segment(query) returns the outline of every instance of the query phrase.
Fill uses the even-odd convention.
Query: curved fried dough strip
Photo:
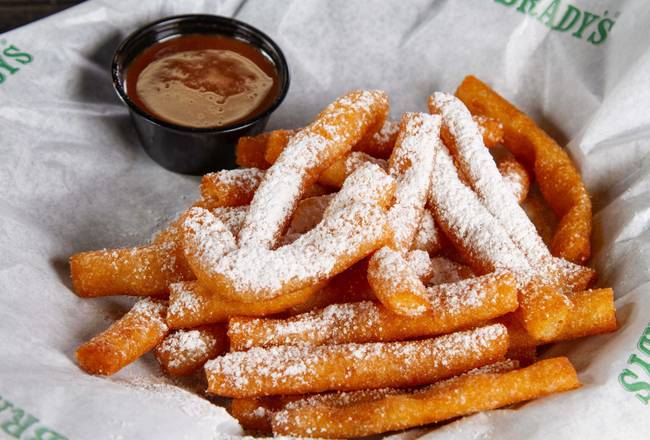
[[[395,183],[378,165],[368,164],[361,167],[347,179],[342,189],[334,198],[324,213],[323,220],[315,227],[290,244],[274,250],[251,246],[236,248],[233,237],[205,212],[193,221],[186,221],[184,231],[186,257],[199,281],[217,294],[243,302],[250,302],[267,299],[312,285],[339,273],[383,245],[390,235],[386,223],[385,208],[392,198]]]
[[[456,95],[465,103],[472,113],[495,118],[504,125],[504,144],[518,159],[533,167],[538,184],[545,199],[560,219],[551,244],[552,254],[580,264],[590,257],[590,243],[592,224],[592,211],[590,198],[579,173],[567,153],[526,115],[475,77],[467,76],[456,91]]]
[[[320,173],[353,147],[379,119],[383,121],[388,111],[388,101],[385,93],[378,91],[356,91],[339,98],[322,111],[314,122],[294,135],[275,163],[267,171],[251,202],[249,213],[239,234],[239,246],[244,247],[257,247],[272,249],[278,242],[305,188],[316,181]]]

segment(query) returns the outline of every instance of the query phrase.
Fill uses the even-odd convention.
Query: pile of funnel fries
[[[236,150],[239,169],[212,172],[201,179],[201,198],[145,246],[85,252],[70,257],[74,289],[80,297],[127,295],[143,297],[120,319],[76,350],[80,368],[92,374],[111,375],[152,349],[165,374],[207,380],[207,393],[232,398],[229,410],[248,431],[326,438],[357,437],[431,424],[576,388],[581,385],[568,358],[536,359],[539,345],[613,331],[617,328],[612,289],[593,289],[596,272],[583,264],[590,258],[591,202],[579,173],[567,154],[527,116],[474,77],[466,77],[454,95],[436,92],[428,98],[429,113],[405,113],[399,123],[388,120],[389,103],[382,91],[353,91],[330,104],[304,129],[274,131],[240,139]]]

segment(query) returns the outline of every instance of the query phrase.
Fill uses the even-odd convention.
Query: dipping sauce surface
[[[126,92],[136,105],[160,119],[179,125],[196,128],[222,127],[251,119],[265,111],[279,95],[279,79],[275,66],[261,51],[245,42],[224,36],[203,34],[189,34],[155,44],[145,50],[134,59],[127,69],[126,82]]]

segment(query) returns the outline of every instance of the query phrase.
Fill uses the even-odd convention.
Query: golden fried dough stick
[[[499,221],[484,207],[474,192],[460,180],[451,155],[444,145],[439,145],[435,155],[433,181],[438,183],[430,191],[430,204],[437,222],[477,273],[488,273],[500,268],[510,270],[517,274],[520,290],[518,315],[534,338],[549,338],[558,333],[566,321],[572,305],[565,295],[556,288],[547,284],[544,279],[540,281],[525,255],[514,243]]]
[[[378,300],[394,313],[405,316],[415,316],[423,314],[429,310],[430,305],[426,298],[426,287],[414,269],[400,253],[386,246],[378,250],[370,259],[367,276],[369,284]]]
[[[512,192],[519,203],[521,203],[527,198],[530,187],[530,177],[525,167],[513,157],[505,157],[497,160],[497,168],[502,177],[505,184],[510,192]]]
[[[382,160],[362,152],[356,152],[352,151],[342,156],[334,162],[319,175],[318,180],[319,183],[337,189],[341,187],[346,177],[362,164],[368,162],[375,163],[386,169],[386,162]],[[289,135],[277,131],[271,133],[267,144],[266,159],[271,165],[275,162],[286,146],[290,138]],[[292,131],[291,135],[295,134]]]
[[[240,206],[249,204],[264,175],[264,171],[257,168],[240,168],[242,169],[225,170],[209,173],[203,176],[200,187],[202,197],[208,203],[218,206]]]
[[[389,173],[396,181],[395,202],[388,212],[389,224],[394,233],[390,247],[402,254],[410,249],[420,224],[431,183],[435,145],[439,142],[440,118],[422,113],[405,113],[400,124],[401,129],[389,161]]]
[[[589,259],[592,222],[591,201],[580,175],[566,152],[527,116],[475,77],[469,75],[463,81],[455,93],[467,106],[475,114],[491,117],[500,121],[504,127],[504,144],[519,160],[532,167],[543,196],[560,220],[551,245],[552,254],[576,263],[581,263]]]
[[[617,327],[616,312],[614,304],[613,292],[611,288],[606,288],[576,292],[569,292],[567,295],[574,307],[567,320],[566,324],[560,333],[551,339],[537,340],[530,336],[512,313],[497,319],[497,321],[507,326],[510,339],[510,348],[515,350],[528,348],[547,343],[575,339],[586,336],[616,331]]]
[[[444,123],[455,142],[450,147],[462,172],[477,194],[482,203],[504,228],[512,240],[524,253],[529,263],[535,270],[539,286],[532,288],[532,292],[521,301],[521,313],[529,315],[536,303],[542,307],[533,313],[552,313],[559,317],[552,327],[539,328],[540,320],[536,317],[527,316],[524,320],[529,331],[537,337],[551,337],[550,333],[559,331],[562,320],[570,303],[563,298],[560,291],[553,293],[552,289],[564,288],[563,271],[557,271],[550,252],[537,232],[535,227],[519,204],[513,193],[506,185],[492,157],[483,145],[480,133],[467,107],[457,98],[452,95],[436,92],[429,99],[430,110],[441,114]],[[542,283],[553,287],[538,288]],[[539,324],[528,324],[535,321]]]
[[[285,319],[234,317],[229,321],[228,332],[232,351],[241,351],[256,347],[267,347],[281,345],[315,345],[395,341],[434,336],[481,324],[486,321],[513,311],[517,308],[517,292],[513,276],[505,273],[500,275],[491,274],[429,289],[426,295],[433,311],[417,316],[399,316],[377,303],[368,301],[330,305],[325,308]]]
[[[411,248],[420,225],[431,184],[435,146],[439,141],[440,118],[420,113],[406,113],[402,119],[399,134],[389,161],[389,174],[396,179],[395,201],[388,212],[388,223],[393,233],[390,242],[371,257],[368,269],[368,281],[377,297],[386,307],[399,314],[412,315],[423,313],[427,308],[427,303],[423,298],[425,287],[415,271],[404,257]]]
[[[319,394],[286,396],[270,396],[266,397],[233,399],[231,405],[230,412],[239,422],[244,429],[254,430],[266,433],[272,431],[271,422],[275,414],[286,409],[295,409],[308,406],[340,406],[375,401],[390,395],[403,393],[408,390],[392,388],[383,388],[381,389],[374,389],[344,392],[332,392]],[[514,370],[519,367],[518,362],[510,359],[475,369],[465,373],[469,375],[487,373],[495,374]],[[434,384],[424,389],[435,386]]]
[[[264,156],[266,162],[270,165],[274,164],[280,155],[284,150],[292,137],[295,135],[298,130],[275,130],[268,134]]]
[[[347,177],[360,166],[365,163],[374,163],[385,169],[387,168],[387,164],[385,160],[375,158],[365,153],[359,152],[350,152],[339,159],[321,173],[318,179],[319,183],[335,189],[339,189]]]
[[[70,260],[71,273],[74,291],[80,296],[87,297],[118,295],[149,296],[163,296],[168,294],[168,285],[175,282],[195,280],[195,277],[186,260],[180,241],[180,232],[179,227],[187,216],[187,212],[180,214],[179,219],[163,230],[153,239],[152,244],[131,248],[122,248],[85,252],[73,255]],[[209,211],[218,219],[234,234],[238,232],[245,216],[247,207],[219,207]]]
[[[285,409],[273,414],[272,427],[275,435],[314,436],[321,438],[340,438],[361,437],[433,423],[533,399],[559,392],[571,390],[581,386],[573,367],[567,358],[554,358],[541,361],[527,367],[507,372],[480,372],[459,376],[419,390],[397,394],[388,392],[373,399],[362,399],[356,402],[354,397],[333,402],[316,403],[301,405],[299,401],[287,404]],[[346,400],[353,403],[346,404]]]
[[[433,185],[429,194],[429,203],[436,222],[477,273],[488,273],[503,267],[523,274],[532,270],[522,251],[517,248],[503,228],[481,203],[475,193],[466,185],[460,179],[452,158],[446,147],[440,141],[436,146],[436,153],[434,157]]]
[[[234,237],[228,235],[223,226],[206,211],[194,210],[195,215],[186,219],[183,235],[187,260],[201,283],[218,295],[242,302],[252,302],[266,300],[316,284],[341,272],[385,244],[390,232],[386,225],[385,208],[392,199],[394,181],[377,165],[365,164],[351,175],[325,211],[323,220],[315,227],[290,244],[274,250],[253,246],[246,246],[236,249]]]
[[[448,146],[460,170],[476,193],[480,201],[499,222],[517,247],[522,250],[531,266],[535,268],[542,267],[550,258],[550,253],[530,220],[521,208],[515,195],[506,185],[489,151],[485,148],[480,131],[467,108],[459,99],[452,95],[435,91],[429,98],[429,109],[432,113],[441,115],[444,126],[449,130],[453,143]]]
[[[239,138],[235,150],[235,161],[238,166],[245,168],[251,168],[266,169],[270,166],[265,159],[265,154],[267,147],[267,143],[270,137],[273,132],[268,132],[253,136],[244,136]]]
[[[540,278],[534,278],[521,288],[519,296],[519,308],[515,311],[515,315],[525,327],[527,332],[533,337],[537,339],[551,339],[560,333],[568,320],[573,306],[566,296],[554,286],[547,284]]]
[[[192,273],[179,261],[176,247],[172,244],[166,243],[129,248],[125,248],[84,252],[73,255],[70,259],[71,276],[74,290],[76,294],[82,297],[95,297],[113,295],[155,296],[162,296],[168,294],[168,284],[193,277]]]
[[[389,120],[385,120],[380,130],[370,129],[368,134],[361,140],[353,146],[352,151],[364,153],[378,159],[388,159],[392,153],[399,131],[399,123]],[[290,138],[295,134],[296,130],[276,130],[258,135],[259,144],[266,144],[265,161],[269,164],[273,164],[277,159],[286,146]],[[503,141],[503,126],[498,120],[481,116],[476,116],[475,120],[479,127],[483,136],[484,143],[488,148],[492,148]],[[256,165],[246,165],[238,164],[243,167]],[[256,168],[263,168],[257,165]]]
[[[201,325],[223,322],[227,322],[231,316],[264,316],[276,314],[307,301],[321,289],[325,283],[321,283],[292,292],[287,293],[269,300],[258,301],[253,303],[245,303],[231,300],[218,295],[196,282],[183,282],[170,285],[170,292],[169,309],[167,315],[167,322],[170,328],[192,328]]]
[[[83,370],[91,374],[112,375],[153,348],[163,340],[168,331],[165,318],[167,307],[166,302],[149,298],[140,300],[121,318],[104,331],[79,347],[76,352],[76,358],[79,365]]]
[[[380,159],[386,159],[390,156],[398,134],[399,128],[399,124],[392,121],[384,120],[379,130],[377,130],[377,124],[369,129],[367,134],[357,143],[352,147],[353,151],[358,151]],[[295,131],[289,130],[276,130],[267,136],[266,145],[265,160],[272,165],[277,159],[288,143],[290,139],[295,133]],[[382,122],[378,119],[377,123]]]
[[[318,346],[283,346],[267,348],[254,348],[246,352],[232,352],[208,362],[205,367],[208,380],[208,391],[214,394],[231,397],[256,397],[269,395],[310,393],[331,390],[352,390],[369,388],[418,386],[455,375],[474,368],[501,360],[507,350],[507,331],[503,325],[494,325],[418,341]]]
[[[320,174],[340,157],[349,151],[367,132],[377,121],[385,119],[388,112],[388,100],[385,92],[375,91],[355,91],[339,98],[323,110],[313,123],[296,133],[291,139],[274,164],[267,171],[251,202],[249,212],[238,238],[242,247],[258,247],[270,249],[277,244],[305,188],[315,182]]]
[[[284,408],[289,403],[304,398],[304,396],[298,395],[293,396],[271,396],[260,398],[240,398],[232,399],[230,406],[228,409],[229,413],[237,420],[243,429],[252,431],[265,432],[271,432],[271,418],[272,414]]]
[[[184,376],[189,375],[203,366],[208,360],[227,352],[229,348],[229,341],[227,335],[227,328],[225,324],[214,324],[183,330],[177,330],[169,334],[156,348],[154,353],[164,372],[172,376]]]
[[[192,206],[201,207],[208,209],[214,209],[220,207],[233,207],[247,205],[251,202],[256,191],[264,175],[265,171],[255,168],[243,168],[231,170],[222,170],[217,172],[209,173],[203,176],[200,187],[202,196],[201,200]],[[305,189],[303,197],[312,197],[327,194],[330,190],[324,186],[314,183]]]
[[[504,136],[504,128],[502,123],[496,119],[480,115],[473,116],[474,121],[478,126],[484,143],[487,148],[493,148],[503,142]]]

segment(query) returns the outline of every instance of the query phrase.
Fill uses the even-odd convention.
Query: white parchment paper
[[[127,34],[150,21],[173,14],[199,12],[235,16],[267,32],[284,50],[291,67],[292,84],[289,96],[270,121],[270,128],[301,126],[338,95],[355,88],[381,88],[390,92],[393,118],[408,110],[425,110],[426,98],[433,90],[453,91],[466,74],[475,74],[525,110],[568,149],[581,170],[594,200],[595,223],[593,264],[599,271],[601,285],[615,287],[620,332],[558,345],[549,354],[567,354],[575,364],[584,385],[580,390],[534,401],[519,408],[489,412],[458,420],[434,430],[422,429],[397,435],[435,439],[548,439],[642,439],[650,437],[650,406],[638,397],[650,396],[650,371],[629,359],[633,355],[650,363],[639,342],[650,320],[650,230],[650,3],[644,0],[568,0],[326,1],[235,1],[95,0],[0,36],[0,55],[13,69],[0,67],[0,257],[0,438],[39,439],[214,439],[242,435],[239,425],[220,407],[167,382],[149,355],[109,379],[82,374],[73,361],[74,348],[124,313],[131,301],[119,298],[81,300],[71,293],[67,259],[73,252],[142,243],[197,196],[197,178],[173,174],[157,166],[140,148],[126,111],[113,92],[108,67],[114,49]],[[570,7],[599,17],[578,37],[578,26],[564,32],[548,28],[542,12],[556,6],[555,24]],[[606,17],[614,22],[606,39],[597,45],[587,41]],[[2,53],[11,46],[31,55],[29,63]]]

